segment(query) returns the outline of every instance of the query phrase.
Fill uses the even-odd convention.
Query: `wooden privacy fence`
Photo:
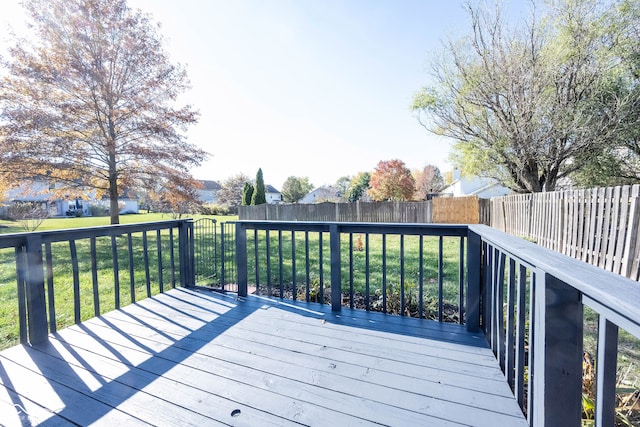
[[[441,197],[432,199],[433,205],[432,209],[433,213],[432,222],[437,223],[477,224],[480,222],[481,212],[479,200],[478,196],[469,196],[467,197]]]
[[[307,221],[348,222],[390,222],[413,223],[427,223],[432,222],[431,201],[415,202],[401,202],[370,202],[338,203],[326,202],[314,204],[266,204],[255,206],[239,206],[239,220],[245,220]]]
[[[511,234],[533,240],[545,247],[635,280],[640,280],[640,241],[638,237],[638,229],[640,221],[640,185],[611,187],[504,196],[491,199],[491,226]]]
[[[433,199],[429,201],[411,202],[371,202],[337,203],[327,202],[315,204],[266,204],[255,206],[239,206],[239,220],[315,221],[342,222],[377,222],[400,223],[426,223],[489,224],[488,216],[489,206],[485,200],[481,200],[476,196],[455,198],[447,197]]]

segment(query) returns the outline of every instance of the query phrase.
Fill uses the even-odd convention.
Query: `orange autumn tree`
[[[163,47],[163,39],[148,15],[128,7],[126,0],[25,0],[23,4],[29,16],[31,35],[18,39],[9,52],[0,83],[0,171],[15,180],[41,178],[56,183],[57,190],[70,194],[81,190],[95,197],[109,196],[112,225],[119,222],[118,197],[126,187],[131,188],[141,182],[180,186],[191,178],[188,170],[204,161],[208,154],[186,141],[185,130],[197,122],[198,112],[190,106],[175,107],[177,97],[189,88],[184,67],[171,63]]]
[[[372,174],[369,183],[369,187],[368,193],[372,200],[377,201],[403,201],[412,200],[415,189],[415,181],[410,170],[406,167],[404,162],[396,159],[385,161],[380,161],[377,165],[375,170]]]

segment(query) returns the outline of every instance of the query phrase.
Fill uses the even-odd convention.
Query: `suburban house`
[[[337,202],[341,201],[341,197],[342,195],[339,189],[333,186],[323,186],[313,190],[302,198],[298,203],[304,204],[308,204],[326,202]]]
[[[265,193],[266,203],[269,204],[275,204],[282,203],[282,194],[277,189],[270,185],[265,185]]]
[[[199,180],[203,184],[203,188],[198,190],[198,197],[200,201],[206,204],[215,204],[218,198],[217,195],[218,191],[222,188],[218,182],[211,180]]]
[[[127,189],[122,196],[118,198],[120,209],[120,214],[124,214],[139,213],[139,201],[135,191]],[[108,198],[105,202],[109,203]]]
[[[50,216],[69,216],[76,215],[91,216],[91,205],[97,205],[108,208],[109,204],[109,200],[104,198],[99,200],[91,196],[87,199],[70,196],[66,197],[54,196],[53,191],[57,188],[56,184],[40,179],[35,179],[24,183],[7,191],[5,199],[7,203],[18,202],[39,202],[48,207]],[[138,201],[134,194],[127,190],[124,195],[118,200],[121,207],[120,213],[139,213]]]
[[[485,199],[507,195],[512,193],[513,191],[503,186],[494,179],[491,178],[477,177],[466,178],[461,176],[460,171],[454,169],[453,174],[454,179],[452,183],[441,191],[440,194],[446,196],[460,197],[476,195],[480,198],[485,198]]]

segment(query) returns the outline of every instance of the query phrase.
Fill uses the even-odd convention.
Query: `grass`
[[[90,227],[110,225],[110,217],[102,216],[104,217],[78,217],[50,218],[45,220],[36,231],[41,231]],[[163,221],[175,219],[169,214],[155,213],[144,213],[140,214],[134,214],[120,215],[120,224],[127,224],[156,221]],[[18,222],[12,221],[0,220],[0,234],[11,233],[19,233],[25,231]],[[237,216],[215,216],[189,215],[188,218],[198,219],[203,218],[211,218],[220,221],[230,221],[237,220]]]
[[[386,242],[385,258],[382,252],[382,235],[369,235],[368,268],[367,257],[366,236],[357,233],[353,237],[353,251],[350,250],[349,236],[345,235],[341,237],[342,292],[349,292],[349,282],[353,282],[354,293],[365,293],[368,279],[370,294],[380,293],[384,287],[389,288],[404,285],[406,291],[412,290],[416,295],[420,285],[419,236],[405,236],[403,249],[398,235],[387,235]],[[281,281],[285,285],[293,284],[293,268],[294,258],[296,266],[295,281],[298,285],[307,283],[306,268],[307,258],[305,233],[295,233],[295,253],[292,244],[293,240],[290,232],[282,234],[282,257],[279,251],[279,241],[278,232],[270,233],[270,250],[267,258],[266,235],[262,231],[258,235],[258,283],[270,285],[277,287]],[[325,286],[330,286],[330,258],[328,233],[309,233],[309,283],[318,285],[322,291]],[[442,248],[443,272],[442,279],[444,300],[452,304],[457,304],[459,292],[459,252],[460,238],[444,237]],[[438,266],[439,242],[438,237],[423,237],[423,275],[422,279],[424,295],[438,296],[439,276]],[[255,242],[252,235],[247,245],[249,283],[256,284]],[[322,269],[320,265],[320,254],[322,254]]]

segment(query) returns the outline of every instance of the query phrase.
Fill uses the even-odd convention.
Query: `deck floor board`
[[[23,344],[0,352],[0,426],[49,425],[179,425],[183,426],[236,425],[348,425],[521,426],[527,425],[483,336],[469,333],[462,326],[346,309],[335,315],[328,306],[272,300],[253,296],[242,298],[194,289],[175,289],[52,334],[48,343],[32,347]]]

